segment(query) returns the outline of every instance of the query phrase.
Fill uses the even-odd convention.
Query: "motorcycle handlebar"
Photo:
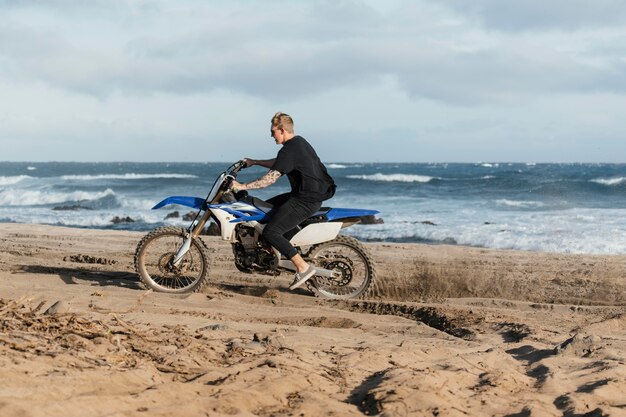
[[[244,160],[241,160],[236,162],[229,168],[229,175],[235,178],[236,178],[238,172],[242,169],[248,168]]]
[[[235,180],[239,171],[248,167],[244,160],[240,160],[231,165],[227,170],[228,173],[226,177],[223,186],[223,190],[229,190],[233,180]]]

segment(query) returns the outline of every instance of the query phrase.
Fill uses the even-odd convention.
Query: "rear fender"
[[[332,208],[326,213],[326,217],[328,221],[332,221],[339,220],[346,218],[362,217],[367,216],[371,216],[380,213],[379,211],[375,210],[358,209],[346,208]]]
[[[316,223],[308,225],[293,236],[289,242],[294,246],[305,246],[332,240],[337,236],[341,228],[342,224],[341,222],[331,222],[327,223]]]

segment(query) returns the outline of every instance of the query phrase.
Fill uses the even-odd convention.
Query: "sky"
[[[307,138],[325,162],[626,162],[626,2],[615,0],[508,0],[306,0],[221,1],[179,0],[0,0],[0,161],[234,161],[244,157],[273,158],[278,150],[270,136],[269,121],[277,110],[293,116],[297,133]]]

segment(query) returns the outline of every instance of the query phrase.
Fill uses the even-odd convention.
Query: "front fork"
[[[184,256],[189,250],[191,246],[192,241],[200,235],[204,228],[207,222],[210,217],[210,211],[206,210],[196,225],[194,226],[196,220],[200,214],[200,212],[196,215],[196,219],[193,220],[192,223],[185,234],[185,238],[182,245],[177,252],[172,262],[174,266],[178,267]]]

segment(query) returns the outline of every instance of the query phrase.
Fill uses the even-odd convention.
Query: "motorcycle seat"
[[[266,213],[268,213],[272,210],[273,206],[273,205],[265,201],[255,197],[249,196],[248,197],[250,201],[245,201],[257,208]]]

